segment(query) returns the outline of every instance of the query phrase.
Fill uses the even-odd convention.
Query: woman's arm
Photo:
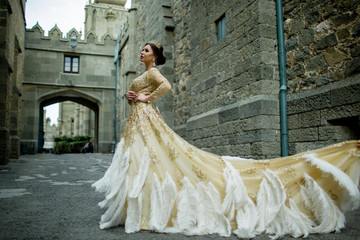
[[[149,71],[150,78],[154,81],[155,81],[158,86],[150,95],[151,96],[151,100],[156,100],[171,90],[171,86],[168,80],[156,69],[155,69],[150,72]]]

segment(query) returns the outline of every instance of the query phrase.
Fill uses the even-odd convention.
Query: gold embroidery
[[[205,174],[203,173],[202,173],[201,169],[200,169],[194,165],[192,165],[192,171],[196,174],[197,178],[201,181],[207,180],[207,178]]]
[[[178,157],[174,147],[172,147],[168,142],[167,146],[169,150],[169,158],[171,161],[175,161],[177,157]]]
[[[130,89],[130,90],[138,93],[142,93],[146,95],[151,95],[153,98],[155,100],[164,95],[171,89],[171,86],[167,79],[155,68],[153,68],[148,71],[145,72],[140,76],[134,79],[131,84]]]
[[[182,187],[183,185],[182,181],[184,177],[184,174],[178,169],[176,169],[175,172],[176,180],[179,186]]]

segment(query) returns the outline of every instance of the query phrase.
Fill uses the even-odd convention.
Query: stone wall
[[[172,12],[175,24],[174,35],[174,67],[175,73],[173,89],[174,96],[173,100],[174,116],[173,126],[177,133],[186,138],[186,122],[190,117],[191,95],[191,88],[192,84],[191,77],[191,30],[190,26],[191,18],[191,7],[190,0],[176,0],[172,6]]]
[[[1,137],[0,152],[0,164],[7,164],[10,158],[18,158],[20,154],[20,137],[22,129],[21,125],[22,95],[23,68],[24,64],[24,40],[25,22],[24,17],[25,1],[11,1],[5,0],[0,2],[0,87],[1,91],[0,96],[0,133]]]
[[[191,94],[190,117],[186,124],[186,139],[202,149],[222,155],[234,155],[257,158],[271,157],[280,155],[280,132],[278,102],[279,79],[277,70],[276,37],[275,5],[273,1],[255,0],[251,1],[229,1],[225,4],[218,1],[191,1],[190,28],[191,79],[187,84],[186,91]],[[218,42],[216,32],[216,22],[221,16],[225,16],[226,22],[226,37]]]
[[[294,153],[325,146],[337,142],[353,139],[360,139],[359,117],[360,113],[360,15],[360,2],[355,0],[339,1],[320,0],[318,1],[284,1],[284,13],[287,56],[287,68],[289,92],[288,101],[289,131],[290,153]]]
[[[284,1],[284,9],[287,55],[288,85],[290,93],[300,92],[325,85],[342,80],[360,73],[360,39],[360,2],[355,0],[341,1],[332,1],[328,0],[316,1],[298,1]]]
[[[158,1],[133,0],[128,29],[120,40],[121,63],[120,68],[123,73],[119,77],[122,83],[129,84],[135,75],[143,72],[144,68],[138,57],[145,41],[155,39],[164,44],[169,63],[159,68],[172,83],[172,97],[169,93],[157,103],[165,119],[177,133],[196,146],[205,150],[222,155],[235,155],[260,159],[280,156],[279,78],[277,47],[277,31],[275,0],[224,1],[207,0],[193,1],[188,0]],[[294,153],[357,137],[359,109],[358,46],[359,12],[358,1],[343,1],[339,2],[319,0],[317,1],[284,1],[288,76],[289,89],[288,102],[290,152]],[[216,35],[216,21],[224,15],[226,20],[226,37],[218,42]],[[171,19],[165,11],[168,4],[171,8]],[[127,66],[128,62],[134,65],[131,72]],[[169,19],[173,21],[174,26],[167,24]],[[123,87],[122,98],[128,86]]]

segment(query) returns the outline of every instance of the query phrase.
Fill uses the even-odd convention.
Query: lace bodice
[[[146,95],[151,95],[153,99],[154,100],[155,100],[164,95],[171,89],[171,86],[167,79],[160,73],[158,69],[154,68],[149,69],[151,70],[146,71],[141,75],[133,80],[130,87],[130,90],[138,93],[142,93]]]

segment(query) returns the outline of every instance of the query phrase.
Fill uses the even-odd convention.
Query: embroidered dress
[[[158,110],[152,102],[147,103],[135,102],[132,106],[122,138],[118,144],[111,164],[104,176],[92,185],[100,192],[105,192],[105,200],[99,203],[100,207],[108,209],[101,218],[100,227],[103,229],[125,224],[125,232],[130,233],[143,229],[159,232],[182,233],[188,235],[210,234],[216,233],[222,236],[229,236],[233,233],[242,238],[250,238],[263,233],[279,237],[287,234],[295,237],[306,236],[311,233],[324,233],[341,230],[345,224],[344,211],[358,208],[360,196],[358,189],[360,169],[360,153],[355,141],[343,143],[318,150],[270,160],[253,160],[236,157],[220,156],[203,151],[188,143],[167,126]],[[140,93],[151,94],[155,100],[170,90],[170,84],[155,67],[133,80],[130,90]]]

